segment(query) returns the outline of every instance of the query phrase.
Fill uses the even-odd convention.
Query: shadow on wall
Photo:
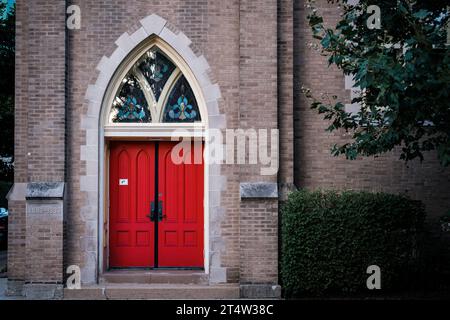
[[[3,271],[3,267],[7,268],[6,267],[6,256],[7,244],[8,222],[8,210],[7,212],[8,204],[6,198],[6,196],[12,186],[11,182],[0,181],[0,275]]]

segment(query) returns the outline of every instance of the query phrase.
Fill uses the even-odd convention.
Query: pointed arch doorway
[[[105,95],[102,118],[104,123],[105,177],[104,181],[105,199],[104,250],[106,269],[123,268],[206,268],[205,249],[207,242],[205,238],[205,210],[207,177],[204,164],[194,161],[195,154],[203,153],[203,140],[207,126],[206,109],[200,88],[190,70],[174,49],[156,36],[147,40],[126,58],[114,75]],[[190,156],[183,156],[192,160],[181,164],[174,159],[172,151],[177,144],[171,140],[187,137],[193,140]]]

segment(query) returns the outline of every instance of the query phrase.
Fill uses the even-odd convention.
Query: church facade
[[[395,152],[372,159],[350,161],[330,155],[330,145],[347,139],[344,135],[325,133],[327,123],[310,108],[300,89],[304,85],[318,92],[330,92],[349,102],[351,90],[340,71],[327,67],[327,60],[308,47],[312,39],[306,19],[305,1],[277,0],[182,1],[100,0],[75,0],[29,1],[17,0],[16,59],[15,182],[8,196],[10,212],[8,260],[8,294],[36,298],[240,298],[278,298],[281,294],[278,269],[280,208],[288,193],[296,188],[358,189],[408,194],[425,202],[432,222],[449,206],[449,174],[440,167],[434,155],[430,154],[424,163],[403,164]],[[318,1],[330,23],[337,22],[339,12],[336,6]],[[67,288],[69,281],[76,289]]]

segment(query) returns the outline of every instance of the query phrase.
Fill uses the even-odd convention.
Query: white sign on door
[[[119,185],[122,186],[127,186],[128,184],[128,179],[119,179]]]

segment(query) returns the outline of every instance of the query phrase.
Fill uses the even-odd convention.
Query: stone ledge
[[[61,300],[63,297],[63,284],[57,284],[35,283],[28,283],[30,284],[25,284],[23,290],[25,298],[31,300]]]
[[[278,199],[278,187],[277,183],[256,182],[254,183],[240,183],[240,195],[241,199],[265,199],[263,198],[272,199]]]
[[[6,296],[9,297],[24,297],[23,290],[25,282],[26,281],[20,280],[16,280],[8,279],[7,282],[7,287],[5,293]]]
[[[27,187],[27,183],[16,183],[18,182],[14,183],[5,198],[9,201],[24,201],[26,196]]]
[[[263,284],[244,284],[240,286],[240,294],[241,298],[247,298],[254,299],[252,298],[271,299],[281,299],[281,285]]]
[[[83,287],[77,290],[64,289],[64,300],[84,300],[88,299],[102,300],[106,299],[111,300],[162,300],[174,299],[178,300],[213,299],[239,299],[239,286],[234,284],[220,285],[208,285],[164,284],[149,284],[145,285],[139,284],[111,284],[109,285],[96,285],[88,287]]]
[[[49,200],[51,199],[56,200],[62,200],[64,197],[64,182],[33,182],[27,184],[26,197],[27,200],[37,200],[42,199]]]

